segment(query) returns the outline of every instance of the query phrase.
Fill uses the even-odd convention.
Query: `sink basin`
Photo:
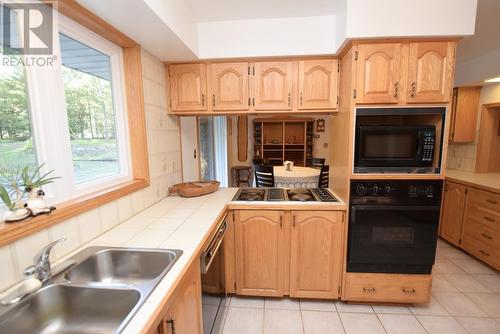
[[[138,303],[141,298],[141,293],[135,289],[113,289],[55,284],[43,288],[13,307],[0,318],[0,333],[16,333],[20,334],[29,333],[110,333],[118,331],[120,326]]]
[[[165,272],[168,271],[180,255],[178,251],[170,250],[127,249],[112,248],[99,251],[94,253],[68,271],[65,278],[74,283],[91,283],[137,285],[144,284],[156,279]]]

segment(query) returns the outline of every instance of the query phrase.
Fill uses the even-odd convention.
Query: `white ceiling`
[[[468,61],[472,59],[500,49],[500,0],[479,0],[478,5],[476,21],[475,34],[469,37],[465,37],[462,41],[459,42],[457,50],[457,63],[459,64]]]
[[[198,22],[257,19],[298,17],[332,15],[336,9],[342,2],[342,0],[257,0],[246,1],[225,0],[185,0],[191,9],[193,15]]]

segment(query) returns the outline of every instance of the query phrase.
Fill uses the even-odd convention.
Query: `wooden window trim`
[[[136,42],[73,0],[59,0],[55,8],[62,14],[122,48],[123,54],[125,87],[130,145],[130,157],[132,169],[132,180],[125,182],[58,204],[56,210],[50,214],[36,217],[17,223],[0,223],[0,246],[6,245],[20,239],[52,226],[63,221],[142,189],[148,187],[150,183],[145,114],[142,68],[141,48]],[[45,1],[52,4],[54,1]]]

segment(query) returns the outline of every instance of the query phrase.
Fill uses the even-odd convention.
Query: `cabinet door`
[[[309,60],[299,61],[299,105],[298,109],[304,110],[311,109],[336,109],[337,104],[338,84],[337,86],[338,74],[338,60],[334,59],[325,59],[321,60]]]
[[[409,64],[408,103],[421,103],[446,102],[450,101],[451,96],[453,73],[454,43],[442,42],[424,42],[420,43],[411,43],[409,53]]]
[[[237,110],[248,110],[249,106],[249,69],[248,62],[242,62],[240,63],[215,63],[211,64],[211,75],[212,109],[219,111],[228,110],[232,111]]]
[[[170,83],[171,111],[202,111],[207,110],[206,103],[206,68],[205,64],[174,64],[169,66]]]
[[[442,208],[440,228],[440,236],[444,239],[457,246],[459,246],[462,232],[464,210],[466,195],[466,186],[464,185],[446,181],[445,187],[444,198]]]
[[[453,89],[452,112],[450,131],[450,140],[454,142],[474,142],[475,137],[479,106],[479,102],[481,87],[462,87]]]
[[[400,73],[401,43],[391,43],[389,44],[364,44],[358,45],[356,91],[356,103],[360,104],[397,103],[398,101]]]
[[[200,277],[199,262],[194,262],[187,277],[182,281],[179,292],[175,291],[175,299],[170,309],[168,310],[164,320],[164,326],[165,332],[169,334],[174,333],[182,333],[203,334],[203,326],[201,298],[201,284]]]
[[[292,78],[293,67],[291,61],[274,61],[272,62],[256,62],[253,68],[254,82],[253,80],[254,94],[254,100],[251,102],[256,110],[291,110],[292,106],[292,99],[291,95],[292,91],[292,86],[293,76]]]
[[[290,296],[301,298],[337,298],[339,295],[340,279],[342,271],[343,228],[342,219],[343,212],[321,211],[294,211],[292,215],[290,282]]]
[[[284,296],[284,279],[286,255],[288,253],[287,240],[287,229],[289,232],[289,227],[284,218],[283,211],[239,210],[235,212],[236,216],[235,226],[236,238],[236,293],[240,295],[279,296]]]

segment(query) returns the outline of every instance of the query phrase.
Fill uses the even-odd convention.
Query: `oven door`
[[[429,274],[434,264],[440,211],[439,206],[406,206],[384,205],[352,205],[350,214],[348,260],[347,271],[354,272],[392,273],[420,274]]]
[[[419,136],[419,127],[397,126],[358,126],[356,140],[356,163],[355,167],[418,167],[421,163],[420,159],[421,149],[423,146],[423,137]]]

